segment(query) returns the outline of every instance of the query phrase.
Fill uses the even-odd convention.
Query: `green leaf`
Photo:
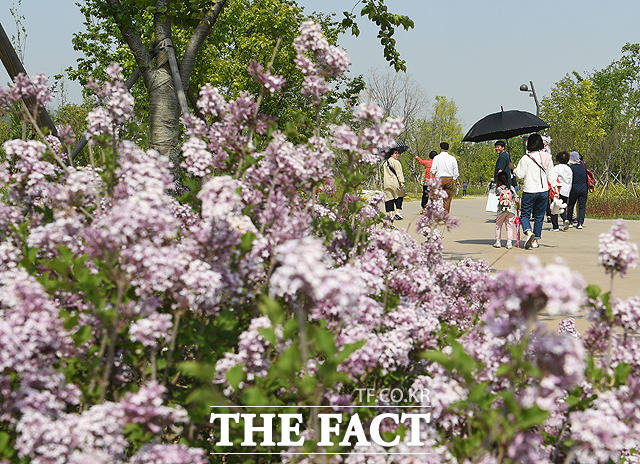
[[[258,331],[261,336],[272,345],[275,346],[277,345],[277,337],[274,329],[270,327],[266,328],[260,328]]]
[[[335,343],[334,338],[334,334],[327,329],[323,327],[318,327],[313,336],[312,343],[320,353],[325,355],[329,357],[333,356],[336,351]]]
[[[226,378],[229,384],[236,390],[239,388],[240,383],[244,380],[245,376],[244,364],[238,364],[228,370],[226,374]]]
[[[78,316],[76,315],[74,316],[69,316],[64,318],[63,326],[65,330],[69,331],[75,327],[78,323]]]
[[[83,326],[71,336],[76,346],[80,346],[90,340],[92,336],[91,326]]]
[[[631,366],[627,363],[621,363],[615,368],[614,372],[615,386],[618,387],[624,385],[626,385],[628,377],[631,372]]]
[[[273,366],[274,371],[286,377],[294,377],[301,365],[300,351],[297,345],[292,344],[285,350]]]
[[[537,406],[530,407],[532,408],[523,409],[522,414],[521,420],[519,422],[519,427],[525,430],[535,426],[543,424],[549,416],[549,412],[544,410]]]
[[[588,285],[586,289],[586,293],[589,299],[596,299],[601,293],[601,289],[599,286],[595,285]]]
[[[208,383],[212,381],[215,375],[215,366],[207,363],[195,361],[186,361],[178,364],[178,370],[187,376],[195,378],[203,382]]]
[[[497,369],[496,374],[498,376],[504,376],[513,372],[513,367],[509,364],[503,364]]]
[[[185,400],[186,404],[198,404],[207,407],[224,405],[228,403],[228,399],[226,398],[213,388],[209,386],[197,388],[190,393]]]
[[[1,431],[0,432],[0,452],[4,452],[8,447],[10,442],[10,436],[7,432]]]
[[[345,344],[341,351],[337,354],[336,359],[337,363],[342,363],[346,359],[353,353],[364,346],[368,342],[366,340],[362,340],[353,343]]]
[[[263,296],[261,301],[258,306],[259,309],[264,315],[268,316],[270,320],[274,326],[281,325],[284,320],[285,315],[283,310],[280,304],[275,300],[267,296]]]
[[[255,234],[251,232],[247,232],[242,236],[241,241],[239,248],[243,256],[247,254],[247,253],[251,251],[253,242],[256,238]]]
[[[251,387],[243,390],[243,403],[247,405],[255,406],[268,405],[271,403],[265,394],[260,388],[255,387]]]
[[[284,339],[288,340],[294,338],[298,331],[298,322],[296,319],[292,318],[287,321],[284,325],[283,329],[283,333]]]

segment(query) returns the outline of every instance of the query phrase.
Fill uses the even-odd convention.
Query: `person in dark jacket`
[[[498,155],[495,166],[494,173],[494,182],[497,178],[497,175],[501,172],[505,172],[507,175],[510,182],[511,182],[512,177],[511,160],[510,155],[506,149],[506,145],[504,141],[500,140],[494,143],[495,150]]]
[[[567,213],[567,219],[571,225],[573,225],[574,213],[574,209],[577,202],[578,210],[575,227],[582,230],[586,212],[586,206],[588,195],[588,185],[586,168],[578,152],[571,151],[569,165],[571,168],[573,176],[571,190],[569,195]]]

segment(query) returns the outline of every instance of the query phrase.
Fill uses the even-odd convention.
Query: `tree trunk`
[[[151,72],[151,84],[148,89],[149,95],[150,123],[151,147],[170,157],[175,171],[179,164],[179,156],[180,116],[179,103],[168,64],[167,63]]]

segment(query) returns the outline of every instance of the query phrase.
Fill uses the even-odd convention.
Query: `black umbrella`
[[[505,110],[486,116],[474,124],[462,141],[474,142],[478,142],[501,139],[506,139],[520,135],[536,132],[551,127],[537,116],[528,112],[513,110],[503,111]]]

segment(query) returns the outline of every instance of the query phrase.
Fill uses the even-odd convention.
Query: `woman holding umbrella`
[[[538,242],[541,238],[542,228],[549,197],[549,190],[553,177],[553,163],[550,157],[543,155],[544,143],[542,138],[537,132],[527,138],[526,146],[528,153],[523,156],[514,170],[515,175],[519,178],[524,179],[522,202],[521,224],[525,235],[524,249],[539,248]],[[534,224],[531,228],[530,218],[533,211]]]

